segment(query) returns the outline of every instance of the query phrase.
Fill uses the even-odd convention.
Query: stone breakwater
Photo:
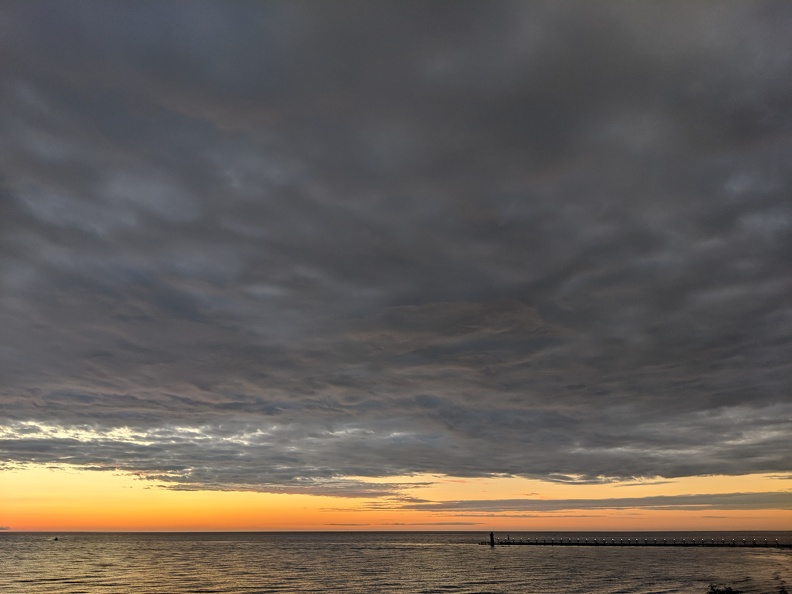
[[[744,539],[690,538],[597,538],[545,538],[541,539],[521,538],[517,539],[493,537],[489,540],[480,542],[481,545],[499,546],[503,545],[508,546],[530,545],[535,546],[600,546],[681,547],[753,547],[787,549],[792,549],[792,544],[781,543],[777,540],[759,539]]]

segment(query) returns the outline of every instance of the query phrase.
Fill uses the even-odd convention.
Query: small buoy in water
[[[52,540],[57,541],[60,539],[57,537],[56,537]]]

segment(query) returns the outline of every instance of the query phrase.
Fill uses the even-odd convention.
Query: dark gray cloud
[[[464,526],[479,525],[483,522],[455,521],[447,521],[445,522],[428,522],[406,523],[401,523],[397,522],[391,523],[386,523],[382,525],[395,526]]]
[[[449,501],[430,503],[406,504],[403,508],[424,511],[479,512],[484,513],[529,511],[548,512],[572,510],[624,509],[679,510],[691,510],[695,511],[722,510],[792,509],[792,499],[790,492],[768,492],[764,493],[728,493],[658,496],[623,498],[589,499],[560,499],[550,500],[534,499]]]
[[[423,472],[462,476],[519,475],[568,482],[599,482],[622,478],[790,471],[792,348],[792,78],[792,7],[786,2],[706,2],[672,8],[658,4],[343,2],[53,3],[9,1],[0,10],[0,329],[0,405],[3,459],[117,468],[165,478],[179,488],[229,488],[388,495],[396,488],[343,479]]]

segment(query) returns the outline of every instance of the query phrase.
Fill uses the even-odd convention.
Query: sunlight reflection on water
[[[0,591],[29,593],[220,592],[448,592],[469,593],[502,592],[573,593],[706,593],[710,583],[726,584],[750,594],[777,593],[784,583],[792,584],[792,550],[762,549],[535,547],[490,547],[477,545],[485,534],[457,533],[183,533],[124,534],[74,533],[55,536],[41,533],[7,533],[0,535]],[[792,533],[776,533],[774,538],[792,539]],[[529,536],[513,533],[513,539]]]

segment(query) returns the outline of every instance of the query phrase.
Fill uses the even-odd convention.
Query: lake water
[[[595,547],[479,546],[489,533],[479,532],[249,533],[24,533],[0,532],[0,592],[27,593],[101,593],[262,592],[503,593],[706,593],[710,583],[726,585],[749,594],[783,592],[784,585],[792,594],[792,549],[752,548]],[[512,539],[533,537],[548,538],[738,538],[792,542],[792,532],[763,533],[510,533]]]

